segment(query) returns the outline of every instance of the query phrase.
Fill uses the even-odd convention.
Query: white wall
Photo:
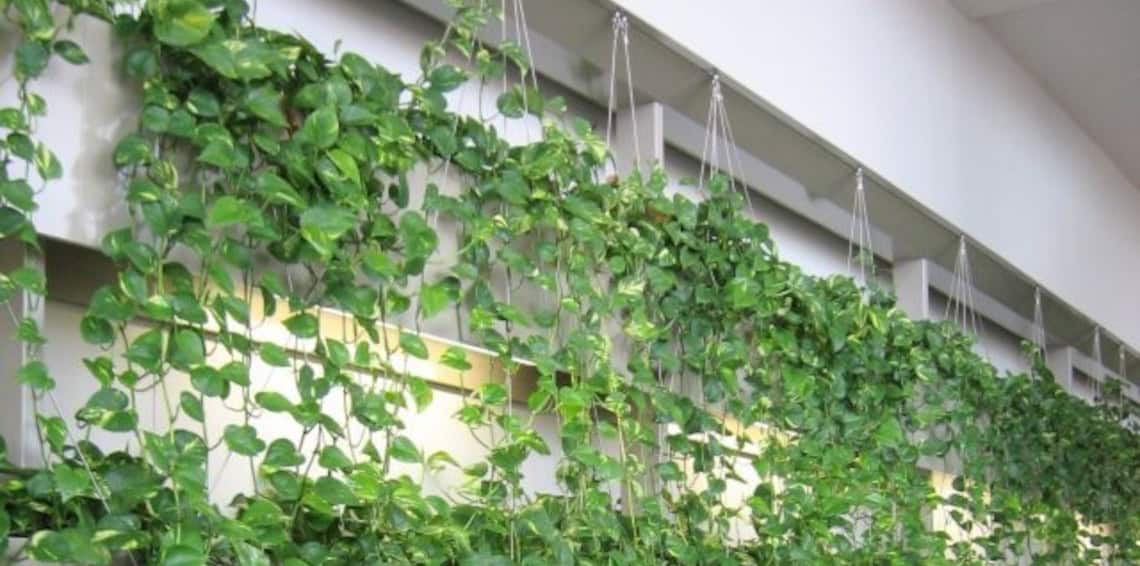
[[[1028,73],[977,24],[964,18],[947,0],[865,0],[857,2],[810,0],[692,2],[688,0],[617,0],[613,2],[857,160],[1042,284],[1047,289],[1135,347],[1140,346],[1140,295],[1134,287],[1140,273],[1140,193]]]

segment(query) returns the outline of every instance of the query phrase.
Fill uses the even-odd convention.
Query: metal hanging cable
[[[637,122],[636,108],[632,72],[632,65],[629,47],[629,27],[628,18],[621,12],[615,12],[612,18],[612,36],[609,92],[607,105],[606,146],[611,148],[614,129],[614,117],[617,111],[617,95],[616,91],[618,71],[618,56],[620,51],[623,56],[629,109],[631,124],[631,136],[633,144],[633,154],[634,167],[640,171],[641,167],[641,147]]]
[[[1031,339],[1038,353],[1042,356],[1047,356],[1046,334],[1043,317],[1042,294],[1039,285],[1034,290],[1034,307],[1033,324],[1031,330]]]
[[[977,313],[973,280],[968,255],[968,248],[965,236],[961,235],[959,239],[959,243],[950,295],[946,307],[944,318],[952,321],[965,331],[974,335],[981,345],[982,320]]]
[[[865,193],[863,168],[859,167],[856,172],[856,182],[849,239],[847,266],[848,274],[860,284],[866,286],[873,280],[875,273],[875,263],[869,216]]]
[[[500,34],[500,49],[504,71],[502,77],[502,92],[509,92],[511,88],[510,69],[507,46],[512,43],[520,49],[525,57],[525,65],[519,64],[520,77],[518,86],[523,110],[523,117],[527,116],[535,105],[529,98],[533,94],[538,94],[538,79],[523,0],[500,0],[501,19]],[[523,127],[526,143],[531,143],[531,133],[529,125],[524,122]],[[502,120],[503,136],[506,136],[510,119],[503,115]],[[511,31],[513,26],[513,39]]]
[[[719,172],[725,173],[730,190],[742,192],[749,210],[754,210],[751,192],[743,181],[743,167],[725,104],[721,80],[718,73],[714,73],[711,82],[711,92],[706,122],[704,141],[702,149],[700,174],[698,180],[698,190],[704,195],[705,183]],[[724,169],[721,168],[721,155],[722,151],[724,155]]]
[[[1095,370],[1098,375],[1094,376],[1093,382],[1094,392],[1096,396],[1100,396],[1102,382],[1107,378],[1107,374],[1106,369],[1103,363],[1101,343],[1101,329],[1099,325],[1094,328],[1092,344],[1092,354],[1096,365]]]

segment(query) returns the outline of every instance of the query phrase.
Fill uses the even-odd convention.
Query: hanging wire
[[[754,209],[751,194],[745,183],[736,180],[743,175],[743,166],[724,102],[721,80],[718,73],[714,73],[711,82],[711,93],[707,116],[705,134],[702,150],[700,175],[698,181],[698,190],[704,195],[705,182],[709,180],[719,171],[726,174],[730,190],[743,192],[749,211]],[[724,152],[724,161],[725,169],[721,169],[721,152]]]
[[[959,243],[951,291],[946,307],[944,318],[952,321],[965,331],[972,334],[980,340],[981,336],[981,319],[977,313],[972,274],[968,257],[968,248],[965,236],[961,235],[959,239]]]
[[[520,78],[519,85],[523,108],[523,115],[527,116],[534,105],[529,99],[530,95],[538,92],[538,81],[526,17],[524,0],[500,0],[500,9],[502,16],[500,31],[500,47],[506,47],[512,35],[510,29],[513,25],[513,42],[524,52],[526,63],[525,68],[520,67]],[[503,63],[502,90],[505,94],[511,88],[507,51],[503,49]],[[523,126],[526,143],[531,143],[531,128],[524,122]],[[502,125],[504,138],[506,135],[510,119],[504,116]]]
[[[1042,294],[1039,285],[1034,290],[1034,312],[1033,325],[1031,331],[1031,339],[1040,356],[1047,356],[1046,334],[1043,317]]]
[[[856,172],[856,183],[851,225],[849,237],[849,245],[847,261],[847,270],[849,275],[862,285],[867,286],[874,277],[875,263],[869,216],[865,193],[863,168],[859,167]]]
[[[609,91],[607,107],[606,146],[611,147],[614,128],[614,117],[617,111],[616,87],[618,68],[618,57],[619,51],[623,54],[628,101],[631,123],[631,131],[634,150],[633,161],[636,169],[641,170],[641,147],[637,122],[635,99],[633,86],[632,67],[629,45],[629,27],[628,18],[621,12],[615,12],[612,19],[612,40],[610,74]]]
[[[1094,376],[1093,383],[1095,396],[1099,396],[1102,382],[1106,377],[1106,369],[1103,363],[1101,343],[1101,329],[1099,325],[1094,328],[1092,346],[1092,352],[1096,365],[1096,371],[1098,375]]]

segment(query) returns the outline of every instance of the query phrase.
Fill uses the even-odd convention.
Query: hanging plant
[[[73,418],[40,402],[45,468],[5,471],[0,534],[31,535],[25,553],[37,560],[105,565],[116,554],[147,564],[567,564],[976,563],[1032,552],[1035,560],[1065,563],[1138,560],[1138,443],[1118,405],[1089,406],[1066,395],[1037,361],[1033,374],[999,377],[952,325],[908,321],[883,292],[866,293],[846,277],[812,278],[779,258],[765,226],[743,215],[741,197],[723,176],[711,178],[701,203],[666,194],[663,172],[603,180],[609,150],[585,122],[562,116],[561,105],[522,80],[497,98],[498,117],[485,119],[449,110],[449,95],[471,80],[485,86],[527,75],[529,64],[520,45],[485,46],[477,37],[499,14],[480,3],[453,2],[457,14],[440,40],[424,46],[418,78],[402,77],[350,51],[331,59],[301,37],[258,27],[245,1],[152,0],[130,11],[93,1],[60,3],[108,21],[123,49],[122,69],[141,92],[138,127],[112,151],[133,222],[104,236],[102,251],[116,266],[117,281],[94,292],[78,332],[105,353],[83,361],[100,388]],[[16,53],[21,106],[0,111],[6,131],[0,233],[34,245],[34,191],[12,173],[29,161],[44,181],[61,175],[61,165],[30,133],[45,105],[26,88],[54,53],[77,64],[85,59],[79,46],[58,40],[47,0],[7,0],[4,12],[25,36]],[[468,389],[454,419],[470,429],[484,456],[472,462],[416,444],[410,417],[433,403],[434,389],[413,368],[420,361],[455,373]],[[461,339],[492,353],[495,375],[473,375],[469,348],[438,347],[420,332],[427,324],[455,326]],[[529,490],[523,463],[552,455],[558,493]],[[494,124],[507,119],[541,123],[542,138],[522,144],[505,140]],[[20,270],[0,278],[5,300],[18,290],[44,294],[43,274]],[[213,490],[219,464],[225,475],[248,473],[249,490],[224,503]],[[43,401],[54,385],[43,364],[32,360],[17,376]],[[920,463],[941,462],[959,477],[946,497],[935,494]],[[937,505],[971,538],[955,542],[926,525]],[[127,449],[105,452],[83,436],[96,428],[123,436]],[[422,478],[443,469],[462,479],[429,494]],[[138,418],[144,397],[162,406],[157,427]],[[539,418],[557,421],[556,439],[538,433]],[[35,345],[40,335],[24,324],[19,338]],[[735,501],[726,494],[742,485],[751,495]]]

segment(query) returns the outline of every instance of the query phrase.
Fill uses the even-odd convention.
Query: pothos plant
[[[57,37],[77,13],[104,20],[122,47],[122,71],[142,91],[138,127],[112,150],[132,222],[102,239],[118,280],[95,291],[77,332],[105,353],[83,361],[100,388],[76,415],[59,414],[47,368],[33,357],[16,376],[38,399],[43,469],[5,469],[0,531],[30,537],[22,553],[42,561],[105,564],[114,556],[146,564],[557,564],[992,563],[1027,555],[1044,564],[1140,561],[1140,447],[1119,397],[1090,407],[1059,389],[1034,351],[1031,374],[1002,376],[972,351],[972,341],[950,325],[907,320],[884,292],[857,288],[847,277],[816,278],[779,259],[765,226],[750,219],[724,178],[713,178],[700,203],[667,194],[663,172],[610,177],[608,149],[584,121],[570,119],[525,78],[529,63],[515,44],[490,47],[477,39],[500,15],[480,2],[452,1],[456,14],[441,39],[423,47],[419,77],[402,78],[352,51],[330,58],[301,37],[258,27],[245,0],[157,0],[122,6],[99,0],[56,2],[67,16],[59,22],[47,0],[5,0],[4,15],[23,36],[14,54],[18,106],[1,109],[0,234],[36,247],[34,185],[61,176],[63,167],[33,132],[47,105],[28,88],[54,55],[80,65],[87,59],[80,46]],[[485,456],[474,463],[427,451],[410,440],[409,415],[432,403],[432,389],[407,364],[420,358],[463,373],[472,367],[462,347],[433,354],[417,330],[444,317],[453,321],[458,338],[493,352],[505,378],[479,381],[453,418],[471,429]],[[498,96],[495,116],[461,114],[449,108],[449,94],[469,83],[513,85]],[[245,462],[252,487],[230,502],[211,498],[211,463],[232,458]],[[527,487],[524,461],[554,454],[558,493],[536,493]],[[0,298],[45,292],[43,273],[28,267],[0,277]],[[432,494],[409,469],[456,468],[465,480]],[[510,144],[496,127],[513,120],[542,123],[541,139]],[[924,469],[934,464],[956,474],[951,494],[935,494]],[[33,348],[44,341],[33,319],[18,320],[18,339]],[[125,437],[125,449],[103,450],[88,435],[97,429]],[[328,308],[342,312],[358,335],[334,331],[321,321]],[[255,426],[268,412],[293,421],[297,435]],[[966,535],[953,538],[929,527],[938,508]],[[143,399],[158,399],[162,422],[152,426],[139,419]],[[257,331],[278,319],[291,338],[284,344]],[[558,422],[553,444],[534,427],[542,415]],[[277,368],[271,389],[256,380],[261,367]],[[523,375],[534,380],[526,398],[514,398]],[[750,491],[738,504],[726,494],[740,485]]]

